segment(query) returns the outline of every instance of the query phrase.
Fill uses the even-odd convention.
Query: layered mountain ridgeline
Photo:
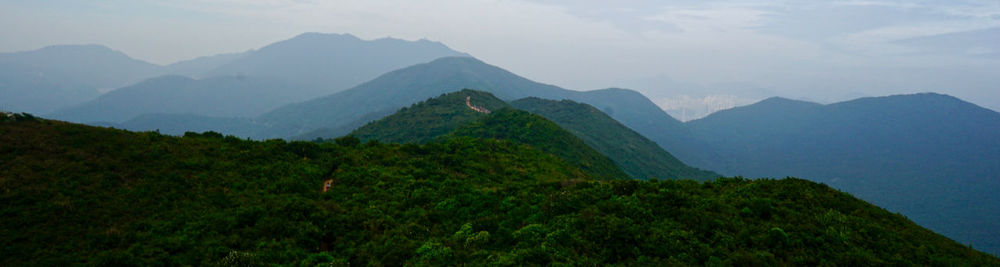
[[[72,45],[54,46],[26,52],[0,53],[0,99],[0,109],[47,114],[75,106],[95,98],[106,92],[165,75],[182,75],[194,78],[197,85],[180,85],[145,89],[151,94],[134,95],[130,98],[98,101],[89,104],[90,108],[113,111],[134,103],[153,103],[148,110],[134,109],[122,115],[101,113],[95,115],[119,116],[134,115],[126,118],[92,117],[79,118],[67,116],[71,111],[60,113],[58,118],[82,122],[120,122],[133,118],[136,111],[140,114],[164,112],[174,102],[156,103],[160,95],[180,95],[186,101],[197,101],[206,95],[231,94],[237,99],[211,99],[230,106],[245,102],[246,106],[234,113],[254,116],[280,105],[307,100],[346,89],[390,71],[443,57],[468,55],[450,49],[442,44],[425,40],[407,41],[389,38],[374,40],[362,40],[348,34],[305,33],[293,38],[250,51],[195,58],[168,65],[158,65],[131,58],[120,52],[98,45]],[[240,77],[252,81],[251,85],[236,83],[218,84],[216,77]],[[252,85],[260,81],[284,84],[265,91],[258,90],[262,85]],[[232,116],[218,113],[196,113],[203,116]],[[244,87],[250,87],[246,90],[232,91]],[[199,88],[193,91],[185,89]]]
[[[798,179],[766,180],[721,179],[711,182],[677,181],[595,180],[555,157],[526,146],[495,140],[466,138],[418,145],[394,145],[343,138],[331,143],[251,141],[211,133],[172,137],[151,132],[135,133],[4,114],[0,118],[0,210],[5,220],[0,220],[0,265],[151,265],[278,264],[399,265],[422,264],[524,265],[541,264],[711,265],[722,264],[773,265],[999,265],[1000,259],[978,252],[918,226],[908,220],[820,184]],[[323,193],[328,178],[331,186]]]
[[[308,88],[316,89],[313,98],[343,90],[375,78],[380,75],[390,71],[421,63],[425,63],[443,57],[461,57],[469,55],[451,49],[443,44],[427,40],[409,41],[391,38],[384,38],[373,40],[363,40],[349,34],[303,33],[293,38],[268,45],[201,75],[205,77],[241,75],[268,78],[275,78],[300,84]]]
[[[691,161],[699,162],[714,158],[707,146],[691,135],[682,123],[671,117],[649,100],[637,92],[623,89],[607,89],[583,92],[567,90],[554,86],[535,82],[470,57],[454,57],[440,59],[387,73],[375,79],[345,91],[301,103],[284,106],[261,116],[257,120],[272,127],[254,137],[271,138],[300,136],[306,139],[339,137],[347,134],[357,127],[402,108],[426,99],[465,88],[473,88],[491,93],[501,99],[510,100],[533,96],[548,99],[569,99],[589,104],[603,111],[626,126],[647,137],[686,162]]]
[[[532,98],[513,101],[515,107],[546,117],[563,129],[547,129],[554,126],[550,121],[503,110],[511,106],[487,92],[464,89],[461,91],[445,94],[402,109],[397,113],[370,123],[350,133],[363,140],[378,140],[382,142],[405,143],[424,143],[444,136],[468,125],[475,130],[477,137],[500,137],[533,145],[548,144],[541,148],[545,151],[562,156],[579,154],[590,155],[589,151],[595,150],[610,159],[631,177],[641,179],[659,178],[664,179],[684,178],[702,180],[717,178],[717,174],[692,168],[679,161],[657,145],[590,106],[569,101],[555,101]],[[473,110],[470,106],[500,112],[496,114],[487,114]],[[603,162],[602,157],[592,156],[588,161]],[[483,127],[485,123],[498,124],[490,127]],[[513,134],[514,129],[526,132]],[[533,127],[517,128],[529,125]]]
[[[632,177],[641,179],[658,178],[662,179],[683,178],[699,180],[706,180],[720,177],[716,173],[690,167],[679,160],[656,144],[640,134],[628,128],[606,114],[589,105],[568,100],[556,101],[531,97],[510,102],[512,106],[522,110],[541,115],[569,131],[581,139],[588,145],[606,155]]]
[[[950,96],[935,94],[914,94],[860,99],[827,105],[777,98],[768,99],[756,104],[724,111],[687,123],[691,130],[705,141],[720,155],[720,160],[704,166],[728,175],[743,175],[755,177],[799,176],[828,184],[893,211],[901,213],[924,226],[979,249],[1000,255],[1000,194],[1000,136],[1000,113],[971,104]]]
[[[540,116],[513,109],[506,103],[486,92],[465,89],[460,91],[446,94],[417,103],[394,114],[368,124],[350,133],[363,141],[372,140],[395,143],[424,143],[434,140],[444,140],[459,137],[468,137],[507,140],[533,147],[554,155],[596,177],[604,179],[619,179],[629,177],[612,160],[589,146],[581,140],[552,122]]]
[[[70,108],[66,108],[46,116],[50,118],[81,123],[102,122],[120,123],[147,114],[185,114],[216,117],[233,117],[252,118],[282,105],[305,100],[309,96],[301,93],[300,86],[279,80],[241,76],[216,77],[198,80],[182,76],[162,76],[109,92],[91,101]]]
[[[63,45],[46,47],[38,50],[10,53],[0,53],[0,105],[1,109],[42,114],[51,112],[63,107],[83,102],[92,99],[100,94],[99,90],[108,90],[133,83],[160,73],[160,66],[134,59],[120,52],[98,45]]]

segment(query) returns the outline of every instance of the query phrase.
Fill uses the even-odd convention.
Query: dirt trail
[[[471,104],[471,96],[467,96],[466,101],[465,101],[468,108],[469,108],[477,112],[487,114],[491,113],[489,112],[491,111],[483,107],[475,106]]]

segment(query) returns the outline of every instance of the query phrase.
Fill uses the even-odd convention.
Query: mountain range
[[[66,45],[62,46],[51,46],[32,51],[0,54],[0,108],[8,110],[43,114],[51,112],[60,108],[90,100],[100,95],[101,91],[109,90],[140,81],[145,78],[157,75],[161,72],[161,67],[153,64],[133,59],[122,53],[99,45]]]
[[[1000,254],[1000,195],[995,194],[1000,188],[1000,113],[945,95],[925,93],[919,94],[864,98],[826,105],[780,98],[771,98],[752,105],[719,112],[702,119],[688,122],[687,126],[719,155],[718,159],[700,167],[715,170],[727,175],[742,175],[750,177],[804,177],[833,186],[896,212],[900,212],[924,226],[986,251]]]
[[[363,141],[373,140],[396,143],[423,143],[453,136],[464,136],[498,138],[524,143],[561,157],[585,170],[592,169],[604,170],[621,168],[630,177],[638,179],[670,179],[683,178],[699,180],[708,180],[718,177],[717,174],[692,168],[681,162],[652,142],[624,126],[591,106],[566,100],[558,101],[529,98],[514,101],[509,104],[486,92],[465,89],[426,100],[402,109],[394,114],[367,124],[349,133]],[[623,177],[622,173],[603,171],[599,177]],[[511,108],[516,108],[540,115],[545,118],[532,116]],[[474,108],[481,108],[490,113],[476,112]],[[609,163],[618,166],[614,168],[606,167]],[[609,158],[613,163],[605,162],[604,157]]]
[[[158,97],[168,94],[185,99],[198,99],[211,103],[227,103],[224,111],[198,113],[202,110],[187,112],[205,116],[255,116],[278,105],[303,101],[345,89],[389,71],[447,56],[469,56],[463,53],[452,50],[440,43],[425,40],[407,41],[389,38],[367,41],[348,34],[306,33],[256,50],[196,58],[164,66],[141,61],[100,45],[69,45],[48,47],[32,51],[0,54],[0,109],[50,115],[55,118],[85,123],[96,122],[121,122],[142,114],[172,112],[187,107],[174,101],[161,101]],[[214,96],[230,94],[235,96],[265,93],[241,106],[243,102],[227,101]],[[247,80],[254,84],[263,81],[256,89],[269,86],[266,91],[252,90],[232,92],[246,86]],[[110,95],[102,93],[118,91],[119,88],[143,93],[123,93]],[[164,75],[178,75],[193,78],[185,81]],[[88,115],[75,116],[79,111]],[[154,91],[161,93],[145,95]]]
[[[255,138],[271,138],[300,136],[304,139],[327,138],[344,135],[367,122],[380,118],[410,104],[446,93],[468,88],[488,92],[506,101],[527,97],[537,97],[555,100],[569,99],[593,106],[673,153],[684,162],[698,162],[703,158],[708,158],[711,152],[700,149],[705,146],[689,132],[681,122],[671,117],[638,92],[625,89],[606,89],[581,92],[535,82],[470,57],[448,57],[390,72],[370,81],[350,89],[308,101],[284,106],[264,114],[256,119],[260,123],[268,125],[267,129]]]
[[[569,100],[556,101],[532,97],[512,101],[510,104],[516,108],[540,115],[551,120],[580,138],[587,144],[614,160],[620,167],[632,177],[638,179],[673,179],[677,178],[707,181],[721,176],[715,173],[691,167],[682,162],[651,140],[625,126],[601,111],[589,105]]]
[[[909,217],[920,224],[982,250],[1000,255],[1000,209],[995,192],[1000,189],[998,113],[946,95],[924,94],[868,98],[826,105],[774,97],[753,105],[718,112],[699,120],[683,123],[670,116],[637,91],[615,88],[581,92],[535,82],[428,41],[408,42],[388,40],[362,41],[347,35],[305,34],[258,50],[191,60],[171,69],[130,59],[119,52],[96,46],[54,47],[32,52],[2,54],[3,79],[0,83],[4,98],[0,109],[22,111],[51,109],[76,96],[125,85],[90,102],[54,113],[53,117],[139,131],[152,129],[179,136],[188,131],[215,131],[258,139],[279,138],[308,139],[340,137],[422,100],[468,88],[484,91],[551,120],[611,159],[632,177],[642,175],[638,169],[657,168],[654,163],[672,162],[671,157],[693,167],[749,177],[775,177],[796,176],[825,183]],[[382,72],[352,60],[338,67],[355,65],[374,78],[353,87],[316,89],[313,78],[333,77],[336,68],[323,65],[335,59],[335,51],[371,51],[382,44],[401,44],[440,52],[443,57],[430,61],[384,64]],[[629,138],[628,144],[659,145],[664,153],[623,149],[615,152],[613,145],[603,144],[607,135],[573,122],[574,116],[560,116],[567,110],[612,129],[598,110],[646,139]],[[356,50],[330,49],[340,43],[367,46]],[[312,62],[303,49],[326,50],[312,52],[325,62]],[[192,78],[178,76],[154,77],[170,73],[203,73]],[[621,153],[628,153],[641,168],[624,163]],[[299,74],[274,70],[280,67],[295,69],[306,65]],[[110,75],[85,75],[106,68]],[[274,96],[273,88],[294,88]],[[142,78],[150,67],[157,72]],[[362,72],[342,71],[356,77]],[[274,99],[253,99],[260,94]],[[620,128],[615,135],[629,135]],[[92,62],[91,69],[79,62]]]

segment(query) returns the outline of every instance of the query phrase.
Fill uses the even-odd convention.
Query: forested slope
[[[172,137],[150,132],[137,133],[36,119],[31,116],[0,114],[0,235],[0,265],[252,265],[280,264],[393,265],[424,264],[440,265],[621,264],[630,265],[709,264],[772,265],[999,265],[1000,261],[917,226],[905,218],[820,184],[798,179],[766,180],[721,179],[712,182],[676,181],[597,180],[555,157],[526,146],[503,141],[463,137],[420,145],[395,145],[341,138],[331,143],[251,141],[209,133]],[[323,193],[323,181],[332,179],[330,191]]]

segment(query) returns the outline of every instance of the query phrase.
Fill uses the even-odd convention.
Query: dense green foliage
[[[720,177],[717,174],[688,166],[653,142],[618,122],[604,113],[589,105],[568,100],[556,101],[531,97],[514,101],[510,104],[516,108],[543,116],[569,131],[593,148],[611,159],[633,178],[642,179],[658,178],[663,179],[685,178],[699,180],[706,180]]]
[[[363,141],[374,140],[393,143],[424,143],[434,140],[456,136],[502,139],[530,145],[560,157],[564,160],[598,177],[611,178],[626,178],[626,174],[611,160],[583,142],[577,137],[544,118],[511,109],[508,104],[486,92],[466,89],[442,95],[413,105],[394,114],[368,124],[350,133]],[[468,96],[474,105],[498,112],[493,114],[480,113],[469,108],[464,101]]]
[[[773,177],[798,176],[825,183],[895,212],[899,212],[926,227],[981,250],[1000,255],[1000,179],[1000,114],[950,96],[929,93],[867,98],[826,105],[808,102],[774,98],[752,105],[719,112],[686,124],[718,154],[719,158],[707,167],[727,175],[743,175],[753,177]]]
[[[783,264],[808,265],[999,265],[999,260],[928,231],[901,217],[823,185],[797,179],[769,180],[722,179],[714,182],[675,181],[595,180],[556,157],[524,145],[489,139],[459,138],[424,145],[367,143],[348,137],[329,143],[250,141],[209,133],[172,137],[150,132],[136,133],[42,120],[28,116],[4,114],[0,119],[0,221],[0,265],[234,265],[286,264],[308,266],[323,263],[338,265],[470,264],[475,265],[517,265],[562,263],[596,265],[608,264],[659,265],[674,263],[696,265],[752,265]],[[329,193],[321,190],[326,178],[334,181]]]
[[[663,179],[686,178],[701,180],[716,178],[717,174],[692,168],[682,163],[654,143],[622,125],[602,112],[588,105],[565,100],[555,101],[536,98],[528,98],[511,102],[515,107],[544,116],[577,137],[587,146],[609,158],[631,177],[640,179],[659,178]],[[498,110],[511,106],[489,93],[465,89],[460,91],[441,95],[402,109],[396,113],[361,127],[350,134],[364,141],[371,140],[395,143],[425,143],[450,133],[465,125],[490,116],[470,109],[465,103],[466,97],[471,97],[472,105],[485,107],[490,110]],[[545,151],[564,157],[575,157],[567,161],[588,165],[575,155],[590,154],[590,149],[583,148],[573,139],[561,140],[562,130],[535,128],[554,132],[542,134],[523,134],[511,140],[528,141],[533,145],[541,145]],[[498,123],[529,125],[536,119],[525,115],[522,119],[506,118],[511,121],[493,120]],[[485,128],[478,124],[471,127],[479,131],[502,130],[507,135],[511,129]],[[590,161],[605,162],[595,155]],[[528,136],[543,137],[537,140],[527,140]],[[489,134],[477,133],[481,138]],[[531,131],[535,130],[526,128],[519,130]],[[616,171],[607,174],[620,174]]]
[[[465,104],[466,97],[470,97],[473,105],[484,107],[490,110],[497,110],[510,105],[485,92],[464,89],[460,91],[449,93],[417,103],[379,120],[370,123],[355,130],[350,134],[364,141],[373,140],[392,143],[424,143],[445,135],[463,125],[488,115],[469,109]]]
[[[492,113],[488,116],[464,125],[449,134],[448,138],[456,136],[508,140],[532,146],[545,152],[550,153],[579,168],[599,178],[628,178],[629,176],[616,165],[612,160],[590,147],[581,140],[556,124],[538,115],[510,108],[503,108]]]

